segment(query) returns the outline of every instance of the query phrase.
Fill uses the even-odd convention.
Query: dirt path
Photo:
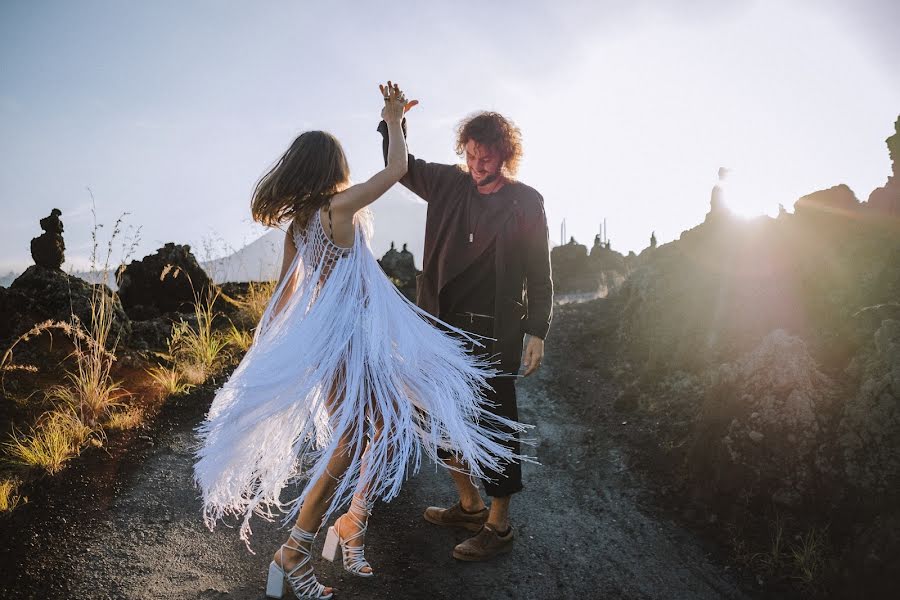
[[[623,426],[611,407],[616,391],[605,375],[612,351],[608,337],[612,318],[603,302],[559,307],[541,372],[520,384],[521,419],[537,425],[535,453],[543,466],[525,465],[526,490],[515,499],[512,512],[518,540],[512,553],[488,563],[466,564],[453,561],[449,551],[466,535],[434,527],[420,519],[425,505],[452,501],[450,478],[430,465],[408,483],[399,498],[389,504],[378,504],[371,520],[367,556],[378,573],[373,580],[356,579],[323,560],[315,562],[320,580],[338,588],[340,598],[448,600],[594,598],[745,598],[736,579],[710,553],[716,552],[641,500],[648,484],[628,469],[628,449],[617,447],[617,429]],[[254,528],[254,555],[248,554],[233,529],[220,526],[212,534],[203,527],[191,478],[191,429],[203,416],[210,398],[209,391],[171,402],[153,430],[131,440],[126,451],[111,450],[113,458],[95,450],[41,490],[10,519],[0,519],[0,598],[127,598],[131,599],[262,598],[267,562],[287,533],[259,519]]]

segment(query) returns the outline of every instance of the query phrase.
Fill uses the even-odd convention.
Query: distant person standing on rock
[[[551,318],[553,290],[550,265],[548,228],[541,195],[536,190],[514,179],[522,154],[521,132],[511,121],[496,112],[481,112],[464,119],[457,128],[456,152],[466,158],[466,167],[428,162],[408,155],[408,171],[399,182],[428,202],[422,275],[417,280],[417,305],[449,324],[493,339],[489,353],[498,363],[501,374],[490,380],[497,414],[513,420],[518,420],[515,383],[523,358],[523,336],[527,336],[524,352],[524,377],[534,373],[541,364]],[[477,486],[455,454],[443,453],[460,498],[449,508],[429,507],[424,513],[425,520],[438,525],[461,527],[478,533],[455,547],[452,555],[459,560],[480,561],[510,550],[514,536],[509,520],[510,497],[523,489],[520,463],[506,463],[502,471],[487,473],[483,483],[491,502],[487,508]],[[383,137],[383,148],[386,158],[390,140],[389,129],[383,120],[378,129]],[[518,439],[510,448],[519,455]],[[412,100],[406,110],[418,103]]]

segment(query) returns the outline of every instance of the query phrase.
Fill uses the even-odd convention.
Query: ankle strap
[[[315,532],[308,532],[295,526],[291,528],[290,537],[299,542],[306,543],[312,543],[315,537]]]
[[[374,506],[374,502],[361,498],[355,495],[352,498],[349,512],[359,515],[370,516]]]

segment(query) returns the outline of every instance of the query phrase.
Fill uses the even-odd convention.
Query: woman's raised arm
[[[340,217],[349,218],[358,211],[376,200],[407,173],[407,149],[401,126],[404,113],[415,105],[417,101],[408,102],[397,84],[393,84],[389,81],[387,86],[379,85],[385,104],[381,115],[387,124],[390,135],[390,140],[386,167],[365,182],[353,186],[335,195],[331,203],[332,208]]]

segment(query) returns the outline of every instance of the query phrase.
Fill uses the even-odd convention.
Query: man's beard
[[[500,171],[488,175],[480,181],[475,182],[477,187],[482,187],[490,184],[496,181],[500,176]]]

